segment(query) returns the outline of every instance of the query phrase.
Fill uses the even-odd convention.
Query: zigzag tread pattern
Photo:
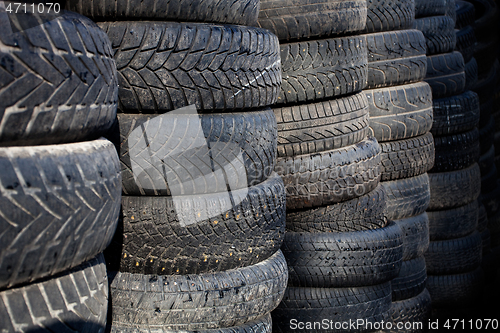
[[[163,275],[198,274],[207,272],[220,271],[251,265],[266,259],[278,250],[284,238],[285,226],[285,191],[281,178],[274,174],[267,181],[244,190],[203,195],[183,196],[175,198],[162,196],[150,197],[143,196],[135,197],[127,196],[122,199],[123,220],[119,222],[119,226],[112,243],[106,250],[105,255],[110,269],[137,274],[159,274]],[[219,204],[222,209],[217,210]]]
[[[100,254],[95,258],[71,270],[41,281],[21,287],[9,289],[0,292],[0,330],[4,332],[40,332],[55,333],[64,331],[83,332],[93,332],[104,333],[108,308],[108,280],[103,256]]]
[[[278,157],[290,157],[340,148],[361,142],[368,135],[368,104],[365,94],[361,92],[355,95],[338,98],[311,104],[305,104],[293,106],[287,106],[273,109],[277,120],[278,128]]]
[[[0,288],[10,287],[54,274],[81,264],[104,250],[111,240],[114,234],[120,208],[121,190],[121,177],[118,157],[114,147],[108,140],[94,140],[96,141],[61,145],[0,148],[0,166],[3,171],[0,177],[0,253]]]
[[[116,114],[118,85],[116,67],[109,40],[105,33],[87,18],[74,13],[66,12],[54,20],[17,33],[9,33],[11,27],[8,19],[1,18],[0,28],[3,32],[0,36],[0,122],[0,145],[34,145],[71,142],[96,139],[112,126]],[[24,20],[24,14],[19,14],[18,20]],[[8,15],[0,9],[0,15]]]
[[[415,19],[413,28],[422,31],[422,32],[426,39],[427,51],[427,55],[433,55],[450,52],[454,50],[456,43],[456,36],[454,28],[455,24],[454,20],[450,17],[442,15],[443,16],[434,16]]]
[[[425,81],[431,86],[433,98],[441,98],[461,94],[465,89],[465,65],[462,54],[454,50],[454,52],[440,54],[427,57],[427,72]]]
[[[280,41],[287,41],[342,34],[359,31],[363,29],[365,25],[367,9],[366,6],[366,1],[354,0],[311,0],[298,2],[287,0],[261,0],[258,24],[261,27],[269,30],[278,36]]]
[[[297,287],[303,286],[333,288],[373,285],[389,281],[396,277],[401,266],[403,251],[403,235],[400,228],[393,222],[390,223],[382,228],[369,230],[340,233],[325,232],[315,233],[305,233],[287,232],[281,249],[286,259],[289,270],[289,285]]]
[[[286,291],[283,300],[278,307],[272,314],[273,322],[273,331],[282,332],[287,332],[286,328],[292,318],[301,318],[301,320],[313,322],[319,321],[323,318],[330,318],[337,321],[348,320],[354,318],[362,318],[369,322],[375,322],[378,320],[387,319],[385,314],[389,311],[391,304],[391,290],[390,283],[386,282],[378,285],[358,287],[330,288],[289,287]]]
[[[275,165],[277,141],[276,119],[272,111],[267,108],[251,112],[215,113],[194,115],[169,115],[165,118],[138,114],[118,114],[118,122],[120,137],[120,157],[122,172],[124,195],[185,195],[202,194],[227,191],[228,187],[232,190],[249,187],[265,181],[272,173]]]
[[[393,325],[393,329],[386,330],[387,333],[398,333],[402,331],[395,329],[396,325],[403,325],[406,323],[419,323],[428,322],[431,317],[431,297],[428,290],[424,289],[419,295],[399,301],[393,302],[391,306],[391,318]],[[411,333],[415,333],[419,332],[419,329],[405,329],[405,332]]]
[[[419,215],[425,212],[429,204],[430,197],[429,182],[429,177],[427,173],[415,177],[383,182],[380,183],[385,187],[387,195],[387,204],[386,215],[389,220],[396,220]]]
[[[381,0],[368,0],[367,5],[368,10],[367,15],[366,27],[364,31],[365,33],[369,33],[393,30],[408,29],[412,27],[415,15],[414,1]]]
[[[430,132],[422,136],[402,140],[379,143],[382,149],[381,160],[382,169],[381,178],[382,181],[392,180],[417,176],[426,172],[432,168],[434,164],[434,158],[435,154],[433,137]]]
[[[180,21],[210,22],[251,26],[255,26],[259,11],[259,1],[255,0],[232,0],[228,1],[220,0],[201,1],[185,0],[178,1],[164,0],[67,0],[65,8],[72,11],[78,12],[96,21],[109,20],[114,20],[119,21],[129,19],[143,20]]]
[[[118,326],[124,325],[134,325],[139,328],[150,329],[160,328],[168,330],[194,330],[236,326],[253,321],[267,314],[279,305],[285,291],[288,278],[286,262],[280,250],[266,260],[251,266],[214,273],[178,276],[133,274],[127,273],[113,273],[110,286],[112,313],[112,323]]]
[[[293,211],[288,211],[286,217],[286,230],[294,232],[343,232],[358,231],[382,228],[388,223],[385,218],[386,198],[385,188],[379,184],[376,189],[366,194],[356,198],[335,204],[303,210]]]
[[[431,129],[433,117],[432,106],[432,95],[431,88],[425,81],[416,83],[384,88],[372,89],[364,91],[368,99],[370,118],[370,127],[376,139],[380,142],[398,140],[424,135]]]
[[[228,110],[263,107],[275,103],[281,83],[281,70],[278,40],[276,36],[264,29],[252,27],[193,23],[161,22],[103,22],[98,25],[107,33],[111,40],[119,74],[119,86],[120,111],[134,113],[160,113],[194,104],[198,110]]]
[[[435,136],[448,135],[470,131],[479,124],[480,112],[480,108],[478,94],[469,90],[461,94],[452,96],[447,98],[437,99],[433,99],[433,124],[430,132]]]
[[[477,199],[481,190],[481,185],[480,170],[478,164],[476,162],[471,166],[462,170],[437,173],[429,173],[429,180],[431,197],[428,209],[431,210],[441,210],[454,208],[465,205]]]
[[[380,180],[380,146],[372,136],[357,144],[334,150],[319,153],[282,158],[278,158],[275,170],[283,179],[287,195],[287,210],[316,207],[347,200],[366,194],[376,188]]]
[[[297,42],[280,45],[283,79],[280,93],[277,100],[276,104],[287,104],[301,102],[313,101],[340,96],[360,91],[366,86],[368,70],[367,48],[364,36],[351,36],[325,39],[314,41]]]

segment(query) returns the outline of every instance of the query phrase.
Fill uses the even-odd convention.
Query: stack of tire
[[[121,175],[118,155],[112,143],[101,137],[111,127],[116,116],[118,83],[116,67],[108,37],[95,23],[77,13],[61,12],[50,21],[36,21],[39,15],[28,12],[9,16],[2,4],[0,15],[0,162],[2,170],[0,177],[0,332],[61,332],[65,331],[92,332],[104,332],[108,307],[108,281],[103,251],[111,241],[118,221],[121,193]],[[22,23],[37,22],[24,31]]]
[[[123,180],[122,215],[113,241],[105,254],[110,272],[110,305],[108,322],[111,332],[227,331],[271,332],[270,312],[281,302],[288,278],[287,266],[280,248],[284,236],[285,216],[285,189],[281,178],[273,172],[276,161],[277,129],[274,113],[269,107],[277,98],[281,82],[281,69],[278,39],[267,30],[248,26],[256,24],[259,2],[255,0],[238,0],[229,4],[217,1],[127,1],[115,6],[115,0],[69,1],[70,7],[96,20],[111,40],[119,74],[119,113],[112,137],[119,150]]]
[[[408,1],[369,1],[368,30],[366,35],[369,59],[368,86],[365,92],[368,100],[370,113],[370,126],[382,149],[381,159],[382,163],[381,183],[387,192],[387,203],[386,216],[401,228],[404,236],[402,268],[397,278],[392,283],[392,321],[394,325],[417,322],[426,322],[430,314],[430,295],[426,288],[426,267],[423,255],[429,244],[429,229],[426,211],[430,199],[428,171],[434,165],[434,145],[433,136],[430,132],[433,118],[431,87],[424,80],[427,68],[425,39],[423,33],[412,28],[415,18],[415,2]],[[415,326],[408,327],[406,331],[418,331]]]
[[[346,331],[345,324],[360,318],[370,324],[388,319],[391,303],[391,280],[400,272],[402,253],[402,232],[396,224],[385,219],[386,194],[384,188],[379,185],[381,169],[381,149],[375,138],[369,135],[369,104],[362,90],[366,86],[368,70],[366,37],[358,34],[365,30],[366,14],[366,0],[330,1],[312,6],[306,1],[262,0],[259,18],[259,26],[270,29],[278,35],[281,51],[283,83],[274,111],[278,124],[278,157],[276,170],[284,180],[287,197],[287,216],[285,240],[282,247],[289,269],[289,284],[282,302],[273,313],[273,330],[277,332],[311,331],[313,322],[322,322],[331,331]]]
[[[434,116],[433,125],[431,131],[434,135],[435,147],[435,163],[429,174],[431,199],[428,208],[430,244],[425,256],[428,276],[427,287],[431,295],[433,308],[447,308],[461,306],[470,302],[480,295],[483,275],[480,265],[482,257],[482,235],[476,230],[478,223],[478,206],[477,199],[480,193],[480,169],[478,164],[479,154],[479,132],[477,128],[479,117],[477,95],[466,89],[465,62],[472,61],[472,52],[463,46],[459,47],[460,52],[454,51],[457,39],[454,18],[456,14],[454,1],[421,1],[421,8],[430,10],[418,12],[415,26],[425,34],[427,47],[427,73],[426,80],[432,87]],[[439,2],[443,6],[434,6]]]

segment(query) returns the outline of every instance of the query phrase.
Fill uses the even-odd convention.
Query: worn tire
[[[383,228],[387,223],[385,216],[386,202],[386,197],[385,188],[379,184],[376,189],[362,196],[342,202],[316,208],[293,211],[288,211],[286,215],[286,230],[293,232],[347,232]]]
[[[436,137],[434,140],[435,148],[435,161],[434,166],[430,171],[431,173],[444,172],[463,169],[466,168],[479,161],[480,152],[479,137],[479,132],[476,128],[468,132]]]
[[[284,294],[288,277],[286,263],[282,253],[278,252],[266,260],[251,266],[215,273],[175,276],[148,275],[114,272],[110,272],[111,316],[110,322],[114,325],[121,327],[131,327],[146,331],[160,328],[168,330],[200,330],[222,328],[242,325],[262,317],[274,309],[280,302]]]
[[[441,98],[461,94],[465,89],[465,65],[461,53],[455,51],[448,53],[435,55],[427,57],[427,75],[425,81],[431,86],[433,98]]]
[[[446,98],[437,99],[433,100],[433,123],[431,131],[434,136],[440,136],[461,133],[469,131],[473,129],[479,124],[480,114],[480,108],[478,95],[476,93],[469,90],[459,95],[456,95]]]
[[[382,228],[369,230],[337,233],[328,232],[318,233],[307,233],[287,232],[282,246],[282,250],[287,262],[289,271],[289,285],[297,287],[303,286],[325,288],[351,287],[373,285],[389,281],[396,277],[401,266],[403,251],[403,237],[401,229],[394,222],[390,222]]]
[[[394,302],[412,298],[420,294],[425,288],[427,277],[425,260],[422,256],[414,259],[403,261],[400,271],[397,277],[391,281],[392,293],[392,301]]]
[[[422,214],[412,217],[397,220],[393,221],[401,228],[403,235],[403,260],[410,260],[424,255],[429,245],[429,220],[426,212],[422,213]]]
[[[474,90],[475,87],[478,80],[478,65],[476,59],[473,57],[470,61],[465,64],[465,77],[466,79],[465,90]]]
[[[274,104],[280,89],[281,71],[278,39],[268,31],[260,28],[198,23],[122,21],[120,22],[103,22],[98,24],[110,37],[119,74],[119,107],[122,112],[135,113],[161,113],[194,104],[199,111],[230,110],[261,107]]]
[[[398,0],[368,0],[367,5],[368,12],[367,13],[367,18],[365,32],[370,33],[394,30],[409,29],[412,27],[415,15],[415,9],[414,0],[396,1]]]
[[[473,165],[465,169],[454,171],[438,173],[430,173],[429,178],[431,197],[428,209],[432,211],[437,210],[450,209],[462,206],[472,202],[477,199],[480,193],[480,170],[476,162]]]
[[[61,332],[70,330],[74,332],[89,332],[104,333],[108,308],[108,280],[103,256],[100,254],[95,258],[69,270],[49,278],[38,281],[34,283],[6,290],[0,292],[0,331],[5,332]]]
[[[457,274],[471,271],[480,266],[482,257],[482,240],[481,235],[478,231],[474,231],[469,235],[460,238],[436,241],[431,241],[428,249],[425,255],[425,259],[427,267],[427,271],[429,275],[440,275]]]
[[[392,181],[380,182],[385,187],[387,195],[386,198],[387,205],[386,216],[389,220],[397,220],[417,216],[425,212],[429,204],[430,198],[429,177],[427,173],[414,177]]]
[[[433,55],[450,52],[454,50],[456,43],[456,37],[454,29],[455,24],[453,19],[450,17],[442,15],[444,16],[433,16],[416,19],[412,28],[422,31],[423,35],[425,36],[427,48],[427,55]]]
[[[467,1],[457,0],[456,3],[456,16],[455,29],[462,29],[473,24],[475,19],[475,8],[473,4]]]
[[[302,102],[310,102],[349,94],[360,91],[365,88],[367,83],[368,65],[366,41],[365,36],[351,36],[299,42],[284,44],[280,44],[282,72],[283,78],[279,95],[276,104],[288,104]]]
[[[272,333],[272,320],[270,314],[267,314],[262,317],[251,322],[245,323],[241,325],[225,328],[208,329],[196,330],[197,333]],[[135,325],[131,325],[127,326],[125,325],[119,326],[115,324],[110,327],[109,333],[135,333],[148,332],[147,330],[145,331]],[[179,331],[165,329],[160,326],[154,328],[154,333],[174,333]]]
[[[480,299],[484,286],[484,274],[481,268],[478,268],[474,271],[451,275],[428,275],[427,284],[426,288],[428,289],[431,296],[433,307],[440,308],[444,307],[449,308],[454,308],[461,307],[472,304]]]
[[[363,319],[365,323],[373,323],[380,322],[387,319],[391,304],[391,291],[390,282],[377,285],[349,288],[320,288],[298,287],[288,287],[282,302],[272,314],[273,322],[273,332],[311,332],[311,328],[300,330],[290,328],[290,320],[295,319],[300,322],[319,322],[325,318],[337,322],[345,322],[354,321],[358,319]],[[359,330],[342,330],[328,329],[330,330],[320,330],[325,333],[338,332],[359,332]]]
[[[104,250],[111,240],[115,231],[120,208],[121,190],[121,177],[118,158],[114,147],[109,141],[102,139],[79,143],[42,146],[14,147],[0,148],[0,167],[3,171],[0,177],[1,188],[0,201],[0,230],[0,289],[7,288],[53,275],[81,264]]]
[[[192,112],[159,115],[127,114],[118,114],[116,134],[119,138],[119,150],[122,173],[123,193],[127,195],[191,195],[224,192],[249,187],[265,181],[272,173],[275,165],[277,141],[276,119],[273,112],[268,108],[251,112],[197,114],[194,108]]]
[[[380,165],[381,151],[379,144],[372,136],[357,144],[346,147],[324,152],[298,156],[294,157],[278,158],[275,170],[283,179],[287,195],[287,209],[291,210],[296,209],[317,207],[348,200],[361,196],[375,189],[379,183],[381,169]]]
[[[437,211],[431,211],[427,212],[429,219],[429,235],[431,241],[448,240],[464,237],[471,234],[478,226],[478,205],[476,200],[466,205],[457,208]]]
[[[447,0],[415,0],[415,18],[419,18],[432,16],[445,15],[447,7]]]
[[[456,43],[455,50],[461,53],[463,57],[465,62],[469,62],[475,54],[476,44],[476,39],[474,31],[470,25],[460,30],[456,30]]]
[[[364,139],[369,133],[369,118],[367,97],[361,92],[354,95],[319,102],[311,104],[292,105],[273,109],[277,120],[278,136],[278,144],[277,151],[278,157],[289,157],[325,151],[340,148],[358,143]]]
[[[123,218],[119,226],[112,243],[105,253],[109,269],[138,274],[181,275],[220,271],[252,265],[268,258],[278,250],[284,238],[285,226],[285,190],[280,178],[275,174],[266,181],[249,188],[224,193],[171,197],[127,196],[122,199]]]
[[[118,99],[118,85],[116,67],[109,39],[92,21],[75,13],[65,12],[53,20],[13,34],[4,9],[0,9],[0,32],[0,56],[2,64],[0,68],[0,146],[54,144],[97,139],[111,127],[115,118]],[[19,20],[31,15],[17,14]]]
[[[384,331],[388,333],[414,333],[427,332],[427,326],[431,317],[431,297],[428,290],[424,289],[419,295],[406,299],[392,303],[391,310],[391,320],[393,325],[392,328]],[[405,329],[401,330],[396,329],[397,325],[401,325]],[[407,328],[408,323],[412,324]]]
[[[169,0],[165,1],[153,0],[146,1],[132,0],[123,0],[118,3],[114,0],[66,0],[66,9],[78,12],[96,21],[111,20],[121,21],[132,20],[144,20],[209,22],[244,25],[248,25],[252,26],[256,24],[259,11],[259,1],[255,0],[237,0],[229,2],[219,1],[215,0],[198,2],[193,0],[173,1]]]
[[[426,49],[425,38],[420,30],[402,30],[400,31],[394,31],[366,34],[368,53],[368,79],[367,88],[370,89],[416,82],[423,80],[425,78],[427,65],[426,58]]]
[[[301,39],[313,39],[324,38],[333,35],[344,34],[359,31],[365,28],[367,8],[367,1],[355,0],[328,0],[317,1],[305,0],[301,1],[281,0],[261,0],[258,24],[261,27],[269,30],[278,36],[280,41],[285,42]]]
[[[370,127],[376,139],[380,142],[406,139],[423,135],[427,133],[431,129],[433,120],[432,101],[432,94],[430,86],[424,82],[391,87],[367,90],[363,91],[367,94],[370,117]]]
[[[381,143],[380,144],[382,150],[381,157],[382,170],[381,177],[381,181],[386,181],[414,177],[425,173],[433,167],[434,163],[434,140],[431,133],[424,134],[426,135],[408,139]]]

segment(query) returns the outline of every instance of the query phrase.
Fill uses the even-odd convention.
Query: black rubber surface
[[[471,234],[478,226],[478,205],[476,200],[464,206],[461,206],[457,208],[438,211],[431,211],[427,212],[429,219],[429,233],[431,241],[455,239]]]
[[[368,9],[365,32],[369,33],[393,30],[408,29],[412,27],[415,15],[415,6],[413,0],[397,1],[399,0],[367,0],[367,7]]]
[[[414,297],[392,303],[391,310],[391,317],[393,325],[391,329],[383,331],[389,333],[398,333],[403,332],[408,333],[427,332],[427,326],[431,317],[431,308],[432,300],[430,294],[426,288],[420,294]],[[396,325],[401,325],[404,330],[398,330]]]
[[[417,83],[377,89],[365,90],[368,100],[370,119],[370,126],[374,135],[379,142],[407,139],[413,137],[424,135],[431,129],[433,116],[432,105],[432,94],[430,86],[425,82],[419,82]]]
[[[191,195],[171,197],[161,196],[124,196],[122,200],[123,219],[120,223],[112,243],[105,253],[109,269],[139,274],[181,275],[219,271],[252,265],[266,259],[278,250],[284,238],[285,226],[285,192],[283,184],[279,176],[273,174],[267,181],[249,188],[229,192],[200,195]]]
[[[427,173],[414,177],[392,181],[380,182],[385,187],[387,194],[387,204],[386,215],[389,220],[397,220],[417,216],[425,212],[429,204],[430,196],[429,181],[429,177]]]
[[[400,269],[403,255],[403,235],[399,226],[392,221],[386,226],[382,228],[362,231],[335,233],[330,232],[314,233],[308,233],[286,232],[282,250],[287,262],[289,270],[289,286],[302,286],[331,288],[373,285],[389,281],[396,277]]]
[[[478,95],[474,92],[469,90],[461,94],[445,98],[437,99],[433,99],[433,123],[431,131],[434,136],[439,136],[460,133],[467,132],[473,129],[479,124],[480,112],[480,108]]]
[[[381,166],[380,167],[381,149],[378,143],[372,136],[357,144],[342,148],[323,152],[292,157],[278,158],[275,170],[283,179],[287,195],[287,209],[296,209],[317,207],[352,199],[363,195],[376,188],[380,180]]]
[[[423,256],[429,245],[429,220],[426,212],[416,216],[401,219],[393,221],[401,228],[403,235],[403,260],[411,260]]]
[[[388,86],[393,86],[420,81],[425,78],[427,65],[426,60],[426,43],[425,38],[421,31],[408,29],[409,30],[392,31],[366,34],[368,53],[368,81],[367,88],[371,89]],[[411,3],[410,1],[397,2],[404,5]]]
[[[120,21],[118,22],[103,22],[98,24],[110,37],[119,74],[119,108],[122,112],[135,113],[161,113],[193,104],[201,111],[246,109],[272,105],[278,96],[281,78],[281,71],[278,38],[268,31],[260,28],[199,23]]]
[[[456,0],[456,14],[455,29],[461,29],[473,24],[475,19],[475,8],[473,4],[467,1]]]
[[[441,98],[461,94],[465,89],[466,82],[465,69],[465,64],[461,53],[456,51],[448,53],[440,54],[427,57],[427,73],[425,81],[431,86],[433,98]]]
[[[425,288],[427,278],[425,258],[421,257],[403,261],[399,274],[395,279],[391,281],[392,293],[392,302],[405,300],[419,295]]]
[[[465,90],[473,90],[478,80],[478,65],[476,59],[473,57],[470,61],[465,64],[465,75],[466,79]]]
[[[434,166],[431,170],[430,173],[443,172],[463,169],[470,166],[474,163],[478,162],[480,154],[479,132],[476,128],[467,132],[437,137],[434,139],[435,151],[435,161]]]
[[[457,42],[456,43],[455,50],[460,52],[463,55],[465,63],[466,62],[470,61],[474,55],[476,47],[476,42],[477,42],[474,31],[470,25],[460,30],[456,30],[456,38]]]
[[[0,29],[0,146],[33,145],[63,143],[96,139],[110,128],[116,115],[118,82],[115,62],[109,39],[96,24],[84,17],[75,13],[66,12],[53,20],[13,34],[6,12],[0,8],[1,21]],[[32,15],[19,13],[16,18],[21,21],[31,19]]]
[[[440,16],[433,16],[416,19],[414,22],[413,28],[421,31],[426,39],[427,51],[427,55],[433,55],[450,52],[454,50],[456,43],[456,37],[454,29],[455,23],[451,17],[442,15]]]
[[[118,156],[111,142],[102,139],[87,142],[67,144],[20,147],[0,147],[0,217],[0,289],[7,288],[53,275],[81,264],[91,259],[106,248],[115,232],[120,208],[121,190],[121,177]]]

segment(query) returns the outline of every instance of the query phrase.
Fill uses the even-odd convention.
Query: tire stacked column
[[[413,325],[414,322],[426,322],[430,314],[430,293],[425,289],[426,277],[426,268],[423,256],[429,242],[427,214],[425,212],[429,202],[429,184],[427,172],[434,165],[434,142],[430,129],[432,125],[432,96],[430,86],[423,81],[426,73],[426,51],[425,38],[420,31],[411,29],[415,18],[415,1],[368,1],[367,41],[369,61],[368,86],[365,92],[368,99],[370,114],[370,126],[382,149],[381,160],[382,166],[381,183],[387,193],[386,218],[394,221],[403,230],[403,262],[398,276],[392,282],[392,302],[391,319],[395,329],[386,331],[396,331],[395,324]],[[420,331],[412,326],[405,331],[414,332]]]
[[[282,179],[273,172],[276,159],[277,132],[275,115],[268,106],[276,100],[281,82],[281,71],[278,39],[268,30],[246,26],[256,23],[259,1],[235,1],[230,6],[216,1],[193,2],[131,1],[115,6],[115,1],[74,1],[74,7],[97,20],[110,37],[120,77],[119,106],[115,140],[119,147],[123,179],[122,217],[112,243],[105,255],[110,268],[111,294],[109,321],[111,332],[153,331],[158,332],[215,330],[220,331],[271,331],[270,311],[281,301],[288,277],[285,259],[279,248],[284,237],[285,195]],[[177,21],[192,21],[212,23],[181,23]]]
[[[8,15],[2,3],[0,15],[0,163],[2,170],[0,177],[0,332],[37,332],[44,331],[61,332],[70,329],[74,332],[104,332],[108,307],[108,282],[104,257],[101,253],[111,241],[118,221],[121,193],[121,176],[118,157],[112,143],[101,137],[111,127],[116,116],[118,85],[116,67],[108,37],[99,27],[87,18],[72,12],[61,12],[48,22],[32,25],[24,31],[21,23],[36,22],[36,16],[30,13]]]
[[[430,14],[423,9],[432,7],[431,1],[420,1],[422,11],[417,13],[415,26],[425,34],[427,47],[427,73],[426,80],[432,88],[434,115],[433,127],[430,131],[434,134],[435,148],[435,163],[429,174],[431,196],[428,209],[430,244],[425,256],[428,274],[427,287],[431,295],[433,308],[445,308],[451,306],[460,306],[472,300],[479,295],[483,276],[481,268],[482,248],[481,234],[476,230],[478,221],[478,205],[477,200],[480,190],[480,171],[477,162],[479,158],[478,103],[477,94],[466,90],[465,61],[470,62],[472,54],[462,49],[464,56],[459,51],[454,51],[457,39],[454,16],[446,13],[446,6],[441,10]]]
[[[387,223],[384,214],[386,195],[380,184],[380,145],[369,135],[368,105],[366,96],[361,91],[365,86],[368,72],[366,41],[364,36],[354,35],[364,29],[366,18],[366,1],[329,1],[313,7],[306,2],[276,1],[261,1],[259,24],[274,31],[280,39],[283,76],[281,92],[274,110],[278,123],[278,158],[276,170],[283,178],[287,193],[287,230],[282,248],[290,271],[289,284],[283,301],[273,313],[274,330],[280,332],[314,330],[306,323],[327,320],[328,331],[344,331],[338,326],[360,319],[372,324],[386,319],[390,308],[390,281],[396,276],[401,264],[401,230],[392,222]],[[334,37],[340,34],[351,36],[345,37]]]

